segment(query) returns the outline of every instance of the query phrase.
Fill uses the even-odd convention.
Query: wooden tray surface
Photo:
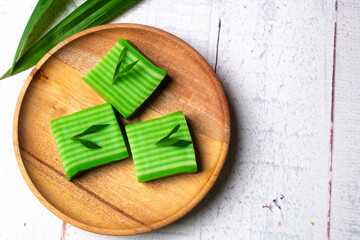
[[[227,153],[230,135],[230,124],[228,104],[221,85],[214,72],[205,60],[190,46],[178,38],[164,31],[143,25],[129,24],[110,24],[89,29],[74,35],[58,45],[42,58],[28,77],[20,94],[15,111],[13,130],[14,148],[20,170],[30,189],[43,205],[60,218],[75,226],[91,232],[112,235],[127,235],[147,232],[164,226],[178,219],[191,210],[207,193],[219,175]],[[133,162],[131,158],[89,171],[69,182],[66,178],[50,127],[51,120],[105,102],[100,96],[81,79],[88,71],[92,69],[120,38],[129,39],[154,63],[168,72],[168,76],[137,114],[129,121],[119,117],[120,124],[124,125],[159,117],[182,109],[187,119],[194,142],[199,170],[198,174],[185,174],[144,183],[138,183]]]

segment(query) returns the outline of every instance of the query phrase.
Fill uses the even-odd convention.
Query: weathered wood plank
[[[285,1],[267,1],[219,1],[220,7],[221,25],[217,73],[225,88],[231,108],[232,116],[232,144],[229,157],[220,182],[210,195],[213,199],[202,213],[201,233],[202,239],[209,239],[215,235],[227,239],[236,238],[241,239],[324,239],[327,235],[327,217],[329,202],[328,182],[330,177],[329,170],[329,153],[332,61],[334,17],[334,2],[330,1]]]
[[[15,158],[12,141],[12,125],[15,106],[21,88],[30,70],[24,72],[7,79],[0,81],[0,132],[0,153],[2,165],[0,169],[0,203],[1,207],[0,212],[0,239],[59,239],[61,232],[61,225],[62,221],[50,213],[35,197],[30,191],[21,175]],[[0,50],[0,73],[1,75],[10,67],[17,45],[27,21],[37,1],[36,0],[28,1],[15,0],[13,1],[5,0],[0,3],[1,12],[0,15],[0,37],[1,41]]]
[[[338,2],[338,11],[336,43],[335,87],[334,110],[334,129],[332,179],[332,191],[330,233],[330,239],[359,239],[360,235],[360,159],[360,149],[359,147],[360,137],[360,83],[359,79],[360,73],[360,6],[358,1],[341,1]]]
[[[197,50],[205,59],[211,63],[216,49],[212,39],[216,37],[217,32],[212,31],[214,25],[211,18],[217,13],[212,10],[213,2],[206,0],[196,1],[186,0],[180,1],[156,0],[143,0],[124,14],[113,20],[113,22],[120,23],[134,23],[143,24],[159,28],[175,35],[185,41]],[[216,31],[217,22],[215,23],[215,31]]]

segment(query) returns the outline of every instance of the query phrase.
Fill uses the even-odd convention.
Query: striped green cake
[[[70,180],[78,174],[95,167],[115,161],[123,159],[129,156],[127,150],[124,139],[112,107],[109,103],[106,103],[77,112],[66,116],[55,119],[51,122],[51,128],[57,145],[67,178]],[[73,137],[82,133],[93,126],[97,126],[99,125],[104,125],[106,126],[96,132],[83,136],[79,139],[83,141],[91,142],[99,146],[99,148],[89,148],[84,145],[78,140],[72,140]]]
[[[197,167],[193,145],[193,144],[187,145],[186,147],[170,146],[161,146],[157,145],[157,142],[169,134],[175,126],[180,125],[179,129],[170,137],[173,139],[179,139],[188,141],[192,141],[185,117],[183,112],[179,111],[163,117],[134,124],[128,125],[125,127],[134,163],[137,176],[139,182],[142,182],[164,177],[182,173],[190,173],[197,172]]]
[[[107,102],[111,103],[118,112],[126,119],[130,118],[132,115],[145,101],[154,91],[158,86],[166,75],[166,71],[159,68],[153,64],[136,50],[127,40],[120,39],[110,51],[105,56],[88,74],[83,77],[83,80],[87,83],[104,98]],[[122,65],[125,66],[139,60],[130,71],[122,75],[120,79],[113,84],[113,78],[120,54],[125,47],[126,49],[126,53],[123,60]]]

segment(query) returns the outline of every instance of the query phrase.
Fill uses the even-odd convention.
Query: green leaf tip
[[[95,143],[88,140],[80,139],[83,135],[84,136],[97,132],[110,125],[111,124],[103,124],[99,125],[93,125],[88,128],[81,133],[78,134],[70,138],[70,140],[77,141],[79,142],[83,145],[88,148],[101,148],[101,146],[100,146]]]
[[[10,76],[11,76],[12,72],[11,74],[11,67],[4,75],[0,77],[0,80],[2,80]]]
[[[161,146],[170,146],[181,147],[185,147],[191,144],[192,142],[187,140],[183,140],[174,138],[170,138],[170,136],[177,132],[179,130],[180,126],[178,123],[169,133],[169,134],[157,142],[156,145]]]
[[[311,225],[314,226],[315,224],[315,222],[311,222]]]

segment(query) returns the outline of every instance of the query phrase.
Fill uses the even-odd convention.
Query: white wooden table
[[[16,101],[29,70],[0,82],[0,239],[44,240],[121,239],[313,239],[360,239],[360,22],[360,0],[309,0],[297,1],[275,0],[204,0],[194,1],[145,0],[113,21],[145,24],[165,30],[183,39],[199,51],[215,70],[224,88],[230,105],[232,129],[230,149],[226,163],[218,180],[209,194],[195,209],[178,221],[162,229],[142,235],[126,237],[112,237],[93,234],[67,224],[48,211],[31,193],[21,175],[14,156],[12,140],[12,120]],[[10,65],[23,30],[37,0],[0,0],[0,74],[4,73]],[[75,1],[63,14],[83,1]]]

